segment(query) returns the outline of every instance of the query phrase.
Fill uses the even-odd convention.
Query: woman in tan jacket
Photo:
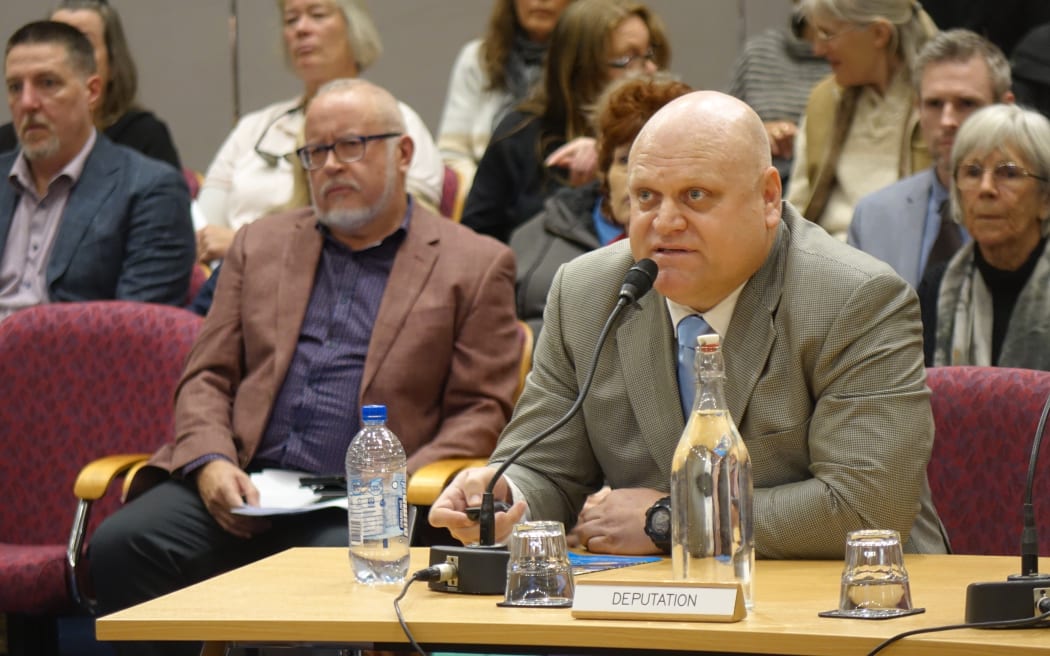
[[[821,224],[832,234],[844,239],[856,202],[865,195],[930,165],[930,159],[919,133],[910,66],[921,47],[936,31],[935,25],[916,0],[802,0],[801,9],[814,30],[814,52],[828,60],[833,74],[815,87],[811,94],[796,142],[788,198],[807,218]]]

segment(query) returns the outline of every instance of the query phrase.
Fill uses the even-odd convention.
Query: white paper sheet
[[[346,495],[333,498],[320,496],[310,488],[301,487],[299,481],[301,477],[312,476],[312,474],[296,471],[272,469],[266,469],[250,475],[251,480],[260,493],[260,506],[245,505],[231,510],[235,514],[250,516],[266,516],[303,513],[331,507],[348,508]]]

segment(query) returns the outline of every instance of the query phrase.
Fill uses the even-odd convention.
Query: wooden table
[[[499,608],[496,598],[434,592],[416,582],[400,605],[417,640],[428,647],[455,647],[460,650],[511,647],[561,651],[615,649],[631,652],[672,650],[823,655],[865,654],[885,638],[907,630],[963,622],[966,584],[976,581],[1000,581],[1020,567],[1019,557],[906,556],[914,604],[928,609],[925,614],[880,621],[817,618],[817,612],[837,606],[841,561],[758,561],[755,574],[756,607],[745,620],[733,624],[573,619],[568,609]],[[220,653],[225,643],[374,644],[379,648],[407,644],[391,603],[400,587],[371,588],[354,582],[345,549],[299,549],[288,551],[171,594],[96,620],[97,638],[104,640],[201,640],[209,642],[209,652]],[[1012,655],[1050,654],[1050,632],[1037,629],[1002,631],[967,629],[908,637],[885,650],[886,656],[970,656],[1008,653]],[[670,577],[670,562],[666,561],[584,576],[649,579]],[[427,565],[427,550],[413,548],[411,572]]]

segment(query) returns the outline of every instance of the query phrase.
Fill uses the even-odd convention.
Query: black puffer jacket
[[[598,248],[600,244],[593,222],[593,209],[599,197],[598,184],[594,183],[582,187],[561,189],[545,201],[543,210],[516,229],[510,238],[510,245],[516,255],[517,269],[516,297],[517,315],[528,323],[537,337],[542,324],[543,314],[547,295],[559,266],[584,253]]]

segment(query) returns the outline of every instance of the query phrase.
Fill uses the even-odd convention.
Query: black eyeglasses
[[[254,151],[271,167],[276,167],[279,160],[285,159],[290,161],[294,153],[288,153],[276,154],[263,149],[262,145],[270,131],[277,123],[294,114],[303,110],[303,105],[299,104],[273,118],[260,135],[254,146]]]
[[[381,134],[345,137],[329,144],[307,144],[296,151],[303,167],[308,170],[317,170],[324,166],[327,160],[329,151],[334,152],[338,161],[345,163],[351,163],[364,158],[367,142],[403,136],[401,132],[389,132]]]
[[[994,183],[999,189],[1005,186],[1016,187],[1026,178],[1032,178],[1046,183],[1048,178],[1034,174],[1013,162],[1006,162],[998,164],[991,168]],[[956,184],[959,189],[970,190],[978,188],[982,182],[986,168],[979,163],[974,162],[960,165],[956,172]]]
[[[651,62],[655,63],[656,59],[656,53],[651,47],[644,53],[640,54],[626,55],[607,61],[607,65],[613,68],[621,69],[638,68],[644,66],[645,62]]]

